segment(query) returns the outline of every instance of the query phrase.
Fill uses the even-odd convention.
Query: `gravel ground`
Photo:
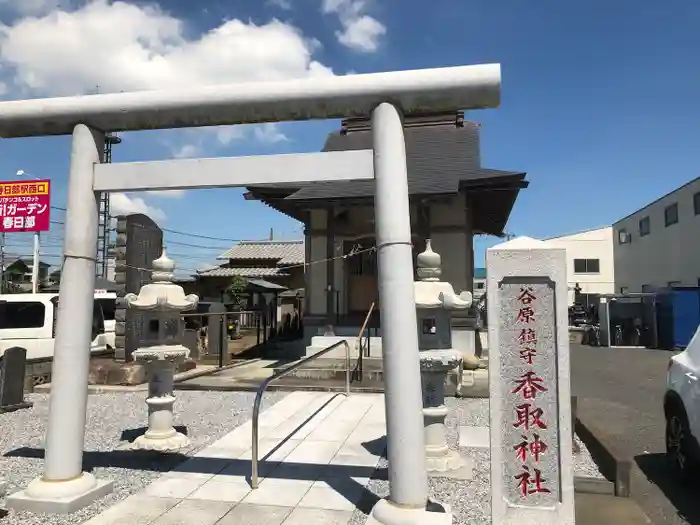
[[[488,399],[469,399],[447,398],[446,401],[449,411],[446,421],[448,445],[453,449],[473,459],[473,480],[456,480],[442,477],[429,479],[430,496],[437,501],[450,505],[453,513],[453,525],[483,525],[491,523],[490,512],[490,455],[488,449],[467,449],[458,447],[459,433],[459,426],[488,426],[489,422]],[[602,477],[584,444],[576,437],[581,450],[575,457],[575,475]],[[382,479],[370,479],[367,489],[380,498],[389,496],[389,482]],[[367,514],[358,508],[353,515],[348,525],[361,525],[366,522]],[[387,468],[387,461],[383,457],[378,464],[378,471]]]
[[[249,419],[252,413],[254,394],[234,392],[199,392],[177,391],[176,424],[185,426],[193,445],[181,454],[172,455],[126,452],[113,452],[127,441],[131,441],[146,424],[147,407],[145,403],[146,393],[120,393],[93,395],[89,396],[85,442],[84,466],[98,477],[113,480],[115,484],[113,493],[88,507],[68,516],[53,516],[11,511],[0,521],[1,525],[66,525],[79,524],[139,490],[158,477],[212,442],[218,439]],[[4,477],[8,483],[6,495],[25,487],[34,478],[42,473],[43,442],[48,411],[48,395],[31,395],[26,398],[35,403],[32,409],[0,415],[0,477]],[[268,407],[285,396],[280,393],[270,393],[265,396],[263,406]]]

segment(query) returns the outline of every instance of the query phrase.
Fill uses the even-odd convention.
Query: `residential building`
[[[591,229],[571,234],[545,239],[548,244],[566,249],[567,265],[568,304],[572,305],[577,302],[586,306],[598,304],[599,295],[613,293],[615,288],[615,272],[613,256],[613,230],[611,226],[601,228]]]
[[[460,111],[456,114],[408,118],[404,121],[411,222],[414,257],[424,249],[426,238],[432,239],[432,248],[442,256],[442,278],[452,284],[456,291],[472,290],[474,281],[473,237],[478,234],[502,235],[513,205],[521,188],[528,187],[524,172],[481,168],[478,124],[466,121]],[[246,198],[261,201],[304,224],[307,271],[305,275],[305,302],[304,331],[307,339],[324,331],[330,324],[337,335],[356,335],[372,303],[376,308],[372,324],[379,328],[377,271],[374,230],[374,181],[361,180],[289,185],[280,184],[250,187]],[[372,149],[372,136],[368,119],[345,119],[340,131],[329,134],[323,152]]]
[[[16,292],[31,292],[32,288],[32,282],[33,262],[32,258],[20,257],[6,265],[3,272],[5,283]],[[40,287],[48,282],[50,264],[40,261],[39,266],[38,278]]]
[[[281,285],[284,289],[297,290],[304,287],[304,277],[305,249],[303,240],[265,240],[261,241],[242,241],[220,255],[217,259],[227,261],[219,266],[198,272],[197,276],[198,280],[197,289],[203,301],[220,301],[223,293],[229,286],[233,277],[237,276],[260,283],[267,282],[271,284],[270,289],[278,290]]]
[[[615,291],[619,293],[640,292],[650,292],[660,288],[679,286],[700,286],[700,250],[699,246],[700,234],[700,176],[675,190],[665,195],[613,224],[614,240]]]

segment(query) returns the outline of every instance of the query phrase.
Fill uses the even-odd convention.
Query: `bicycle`
[[[621,325],[617,324],[619,325],[615,325],[614,342],[614,346],[621,346],[623,341],[623,336],[622,329]]]

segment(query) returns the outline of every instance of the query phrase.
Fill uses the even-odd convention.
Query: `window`
[[[641,219],[640,218],[639,225],[639,233],[640,237],[645,236],[650,234],[650,219],[648,216]]]
[[[641,288],[642,293],[651,293],[655,290],[654,289],[653,285],[647,284],[643,284]]]
[[[627,294],[629,290],[629,287],[623,286],[621,287],[620,288],[620,293],[623,294]]]
[[[574,273],[600,273],[600,266],[599,259],[574,259]]]
[[[700,192],[696,192],[693,197],[694,213],[696,215],[700,215]]]
[[[677,223],[679,219],[678,218],[678,203],[673,204],[666,207],[664,212],[665,222],[665,226],[667,227]]]
[[[15,329],[40,328],[44,326],[45,316],[45,305],[40,302],[6,302],[4,301],[0,303],[0,329]]]
[[[631,236],[627,233],[626,229],[620,229],[618,232],[618,240],[619,244],[626,244],[631,242]]]
[[[485,283],[481,282],[477,282],[475,288],[478,290],[483,290],[485,286]]]

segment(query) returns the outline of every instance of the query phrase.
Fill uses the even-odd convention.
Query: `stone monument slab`
[[[6,350],[4,354],[0,357],[0,413],[13,411],[32,407],[34,403],[26,402],[24,398],[24,385],[26,362],[26,349],[21,347],[11,347]]]
[[[144,214],[132,214],[117,217],[115,280],[121,289],[118,294],[115,316],[116,321],[115,358],[120,361],[131,361],[133,352],[141,345],[145,331],[143,313],[126,308],[123,298],[128,293],[139,293],[142,286],[151,282],[150,265],[161,255],[163,244],[163,232],[155,222]]]
[[[489,249],[487,253],[490,360],[490,422],[492,501],[492,521],[494,525],[535,523],[539,525],[574,524],[572,432],[567,304],[566,251],[536,240],[522,237]]]

